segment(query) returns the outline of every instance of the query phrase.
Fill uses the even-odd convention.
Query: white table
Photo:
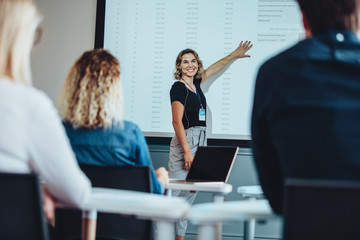
[[[171,183],[166,184],[165,188],[167,189],[167,194],[170,198],[173,190],[183,190],[194,191],[211,192],[213,195],[213,202],[224,202],[225,196],[226,195],[230,193],[231,193],[233,188],[231,184],[223,183],[202,182],[198,182],[193,184],[181,183],[175,183],[169,182]],[[216,226],[216,233],[218,237],[221,237],[222,233],[222,226],[219,222]]]
[[[242,199],[251,200],[265,199],[265,197],[262,189],[260,185],[253,185],[249,186],[242,186],[237,188],[237,191]],[[248,219],[244,221],[244,240],[254,240],[255,236],[255,232],[256,220],[254,219]]]
[[[218,239],[216,231],[216,227],[218,223],[236,222],[251,219],[265,219],[277,217],[277,216],[273,214],[272,210],[267,200],[243,200],[241,201],[236,201],[212,203],[197,204],[193,206],[189,214],[189,219],[193,224],[198,225],[198,240],[213,240]]]
[[[260,185],[252,185],[250,186],[241,186],[237,188],[237,192],[240,194],[242,198],[251,198],[260,199],[265,198],[263,191]]]
[[[213,183],[201,182],[192,184],[178,183],[173,183],[171,182],[165,185],[165,187],[167,190],[167,194],[170,198],[173,190],[183,190],[196,191],[209,192],[213,193],[213,202],[223,202],[224,200],[225,195],[231,193],[233,188],[231,184],[223,183]]]
[[[157,230],[155,234],[155,240],[168,240],[174,238],[174,224],[175,220],[185,217],[190,209],[191,206],[184,200],[179,198],[169,198],[165,196],[147,193],[114,189],[102,188],[93,188],[90,198],[83,208],[82,240],[95,240],[97,212],[115,213],[133,215],[142,219],[149,219],[153,220],[157,226]]]

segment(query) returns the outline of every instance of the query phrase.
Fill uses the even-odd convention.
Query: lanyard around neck
[[[199,92],[194,84],[196,90],[198,91],[195,91],[189,83],[183,79],[182,79],[191,89],[195,94],[196,92],[197,97],[198,97],[200,102],[200,106],[203,107],[201,99]]]
[[[198,91],[195,91],[189,83],[183,79],[182,79],[191,89],[192,91],[198,95]],[[197,90],[195,85],[194,85],[196,90]]]

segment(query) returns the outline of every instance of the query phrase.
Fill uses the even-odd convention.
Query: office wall
[[[33,80],[34,85],[47,93],[52,100],[56,99],[63,81],[71,66],[78,57],[86,50],[92,49],[94,45],[96,6],[96,0],[35,0],[40,10],[45,17],[42,23],[43,31],[41,42],[33,48],[32,58]]]
[[[52,100],[55,101],[63,81],[69,69],[73,63],[85,50],[92,49],[94,45],[95,22],[96,8],[96,0],[35,0],[44,16],[44,20],[42,24],[44,31],[40,44],[34,47],[32,55],[33,83],[36,87],[47,93]],[[250,149],[241,149],[238,155],[231,175],[229,181],[234,187],[234,191],[226,197],[226,200],[239,200],[236,190],[238,186],[257,184],[257,178],[252,159],[252,155]],[[276,239],[280,237],[281,229],[281,224],[278,220],[257,224],[256,233],[257,238]],[[155,167],[167,166],[169,150],[169,146],[163,145],[150,145],[149,147],[151,156]],[[225,225],[223,232],[225,239],[233,239],[234,236],[243,236],[243,231],[242,224]],[[211,201],[212,195],[208,193],[199,193],[195,203],[207,202]],[[188,229],[189,238],[186,239],[191,240],[196,231],[195,227],[190,225]]]

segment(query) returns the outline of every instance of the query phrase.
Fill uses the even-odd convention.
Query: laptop
[[[194,184],[199,183],[203,184],[210,183],[210,184],[219,183],[219,184],[227,182],[229,177],[239,149],[238,147],[204,147],[199,147],[196,153],[192,164],[187,176],[185,180],[170,180],[170,183],[175,183]]]

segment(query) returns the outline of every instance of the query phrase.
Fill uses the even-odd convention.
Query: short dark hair
[[[359,26],[358,17],[358,12],[359,0],[297,0],[303,13],[307,19],[310,28],[313,34],[318,34],[330,30],[348,30],[357,31]]]

